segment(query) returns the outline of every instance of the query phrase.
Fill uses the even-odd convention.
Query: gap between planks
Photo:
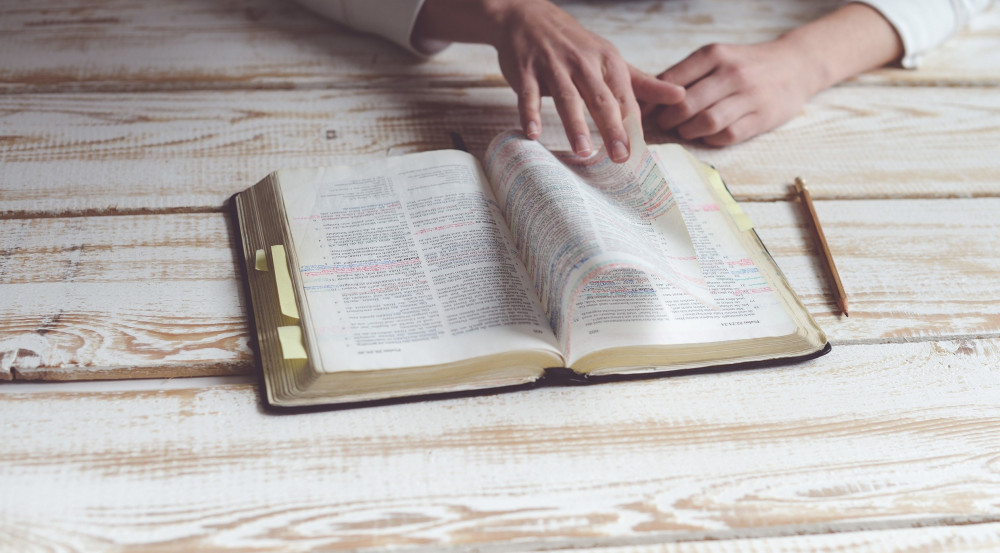
[[[80,210],[28,211],[16,211],[0,212],[0,220],[17,220],[119,216],[149,216],[215,213],[227,213],[225,206],[203,206],[194,205],[157,208],[91,208]],[[927,200],[932,201],[954,199],[977,199],[1000,198],[1000,188],[993,192],[983,191],[966,194],[945,193],[938,195],[911,193],[893,194],[875,193],[864,195],[844,195],[836,194],[826,197],[816,202],[839,201],[906,200]],[[769,204],[798,201],[794,194],[790,193],[785,197],[746,198],[738,201],[742,204]],[[790,181],[787,186],[793,186]]]
[[[123,209],[111,208],[92,208],[80,210],[75,210],[26,212],[22,211],[0,212],[0,220],[17,220],[63,218],[75,218],[117,216],[144,216],[175,215],[210,213],[222,213],[226,211],[224,206],[176,206],[161,208],[127,208]]]
[[[144,83],[140,85],[112,83],[71,85],[54,85],[47,87],[6,89],[0,86],[0,96],[32,96],[40,94],[125,94],[134,95],[172,93],[280,91],[367,91],[416,90],[425,91],[461,89],[505,89],[509,86],[500,75],[474,79],[438,80],[434,81],[399,77],[387,77],[385,81],[347,83],[341,80],[295,83],[257,83],[249,86],[241,83],[222,82],[209,85],[204,84],[186,85],[182,87]],[[947,81],[930,78],[900,81],[850,80],[839,83],[831,88],[903,88],[966,89],[979,88],[989,90],[1000,90],[1000,83],[989,80]]]

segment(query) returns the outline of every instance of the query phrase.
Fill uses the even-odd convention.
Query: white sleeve
[[[424,0],[295,0],[300,4],[319,14],[357,30],[375,34],[394,42],[419,56],[429,56],[445,48],[450,43],[433,40],[412,40],[412,31]]]
[[[855,0],[878,10],[890,23],[898,33],[903,43],[904,53],[901,63],[905,68],[913,68],[919,65],[922,55],[938,46],[965,26],[973,15],[986,9],[995,0]]]

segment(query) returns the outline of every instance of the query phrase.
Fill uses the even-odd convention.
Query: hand
[[[573,150],[577,155],[588,156],[593,149],[584,110],[589,110],[613,161],[622,162],[628,159],[630,147],[622,121],[629,112],[639,113],[638,100],[651,104],[674,104],[684,98],[684,88],[639,71],[626,63],[613,45],[584,28],[562,9],[546,0],[425,0],[412,33],[418,37],[461,42],[488,43],[496,48],[502,72],[510,85],[518,95],[518,106],[522,128],[528,137],[534,139],[541,134],[540,102],[542,96],[552,96]]]
[[[659,75],[661,79],[686,87],[686,96],[681,103],[662,107],[656,117],[656,122],[662,130],[675,130],[686,140],[699,140],[711,146],[724,146],[740,142],[772,129],[791,119],[818,89],[818,80],[807,58],[790,41],[779,39],[774,41],[750,45],[713,44],[700,49]]]
[[[537,138],[541,132],[540,97],[548,95],[552,96],[574,152],[581,156],[591,155],[592,147],[584,109],[589,111],[598,128],[612,160],[620,163],[629,159],[630,145],[621,120],[629,113],[640,113],[637,98],[644,102],[669,105],[680,101],[685,96],[682,88],[667,81],[659,80],[636,69],[625,62],[612,44],[585,29],[564,11],[549,2],[529,1],[512,2],[503,20],[503,29],[494,43],[498,53],[501,70],[511,87],[518,93],[520,120],[525,133],[531,139]]]
[[[705,46],[658,76],[662,79],[686,87],[686,96],[680,104],[661,107],[655,121],[664,130],[676,129],[680,136],[689,140],[699,139],[708,145],[721,146],[737,143],[772,129],[791,119],[811,96],[849,77],[899,59],[903,52],[902,41],[891,24],[874,8],[860,3],[849,3],[823,17],[792,30],[775,40],[753,45],[734,45],[716,44]],[[656,108],[646,104],[644,114]]]

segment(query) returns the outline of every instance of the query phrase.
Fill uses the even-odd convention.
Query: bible
[[[271,408],[337,405],[532,385],[558,377],[585,382],[714,367],[735,368],[815,357],[830,350],[828,340],[788,284],[717,173],[677,145],[645,146],[637,120],[628,118],[631,158],[623,164],[612,163],[603,149],[587,159],[555,152],[513,130],[494,138],[481,161],[459,150],[432,151],[389,158],[362,166],[280,170],[232,198],[266,401]]]

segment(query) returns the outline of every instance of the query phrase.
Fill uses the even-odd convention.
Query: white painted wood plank
[[[16,95],[0,97],[0,217],[29,217],[38,215],[218,209],[229,195],[245,188],[277,168],[359,163],[401,153],[454,147],[451,133],[458,133],[472,153],[480,155],[493,135],[518,125],[515,94],[505,89],[432,90],[428,91],[279,91],[192,93]],[[717,166],[739,199],[769,200],[787,197],[789,185],[797,174],[807,178],[817,198],[982,196],[1000,194],[996,144],[1000,143],[1000,96],[990,89],[872,88],[837,88],[817,97],[798,117],[780,129],[740,145],[720,150],[691,146],[696,155]],[[565,148],[566,142],[554,109],[546,103],[543,139],[554,148]],[[650,142],[663,142],[671,138],[650,133]]]
[[[251,359],[246,318],[225,220],[221,214],[181,214],[155,217],[130,216],[0,221],[0,379],[10,379],[16,370],[33,379],[83,379],[125,377],[133,378],[237,373],[249,370]]]
[[[421,61],[395,46],[332,24],[284,0],[245,0],[234,2],[173,1],[166,3],[130,0],[92,1],[48,0],[0,7],[0,92],[91,90],[182,90],[216,88],[360,87],[383,86],[407,88],[430,85],[471,85],[504,86],[491,47],[456,44],[429,61]],[[565,8],[586,26],[614,43],[628,61],[645,70],[656,74],[703,45],[714,42],[750,43],[768,40],[793,27],[826,13],[840,4],[839,0],[818,0],[807,2],[760,0],[692,0],[668,2],[645,0],[624,4],[616,2],[562,2]],[[865,82],[905,84],[909,83],[1000,84],[1000,10],[994,9],[945,47],[929,56],[920,71],[883,70],[864,77]]]
[[[1000,523],[985,523],[959,526],[942,526],[938,527],[850,532],[769,538],[699,541],[587,549],[585,553],[765,553],[811,553],[819,551],[826,553],[848,552],[857,553],[944,553],[991,552],[1000,550]]]
[[[826,357],[795,367],[639,381],[290,416],[263,415],[252,385],[207,385],[194,379],[160,389],[157,381],[136,382],[136,391],[79,389],[73,385],[0,385],[0,483],[0,533],[7,549],[119,550],[334,550],[380,548],[421,551],[449,548],[500,551],[786,536],[834,531],[857,531],[997,520],[1000,508],[1000,342],[993,340],[841,347]]]
[[[219,213],[0,220],[0,376],[50,380],[204,375],[251,371],[247,324],[225,217]],[[744,204],[761,236],[792,285],[834,343],[868,343],[1000,335],[1000,219],[1000,198],[973,200],[881,200],[817,202],[817,207],[850,299],[850,318],[839,317],[805,219],[797,204],[781,202]]]
[[[865,343],[966,336],[991,336],[1000,331],[1000,219],[1000,198],[973,200],[924,200],[832,201],[816,202],[817,211],[849,299],[850,317],[840,316],[825,276],[822,257],[815,244],[805,215],[798,203],[743,203],[759,235],[801,298],[834,343]]]
[[[739,200],[769,200],[788,196],[795,176],[806,177],[814,198],[829,199],[866,198],[931,198],[1000,196],[1000,139],[993,136],[1000,128],[1000,95],[987,89],[882,88],[860,89],[836,88],[822,93],[805,106],[800,114],[780,128],[735,146],[721,149],[694,148],[696,155],[716,166]]]

